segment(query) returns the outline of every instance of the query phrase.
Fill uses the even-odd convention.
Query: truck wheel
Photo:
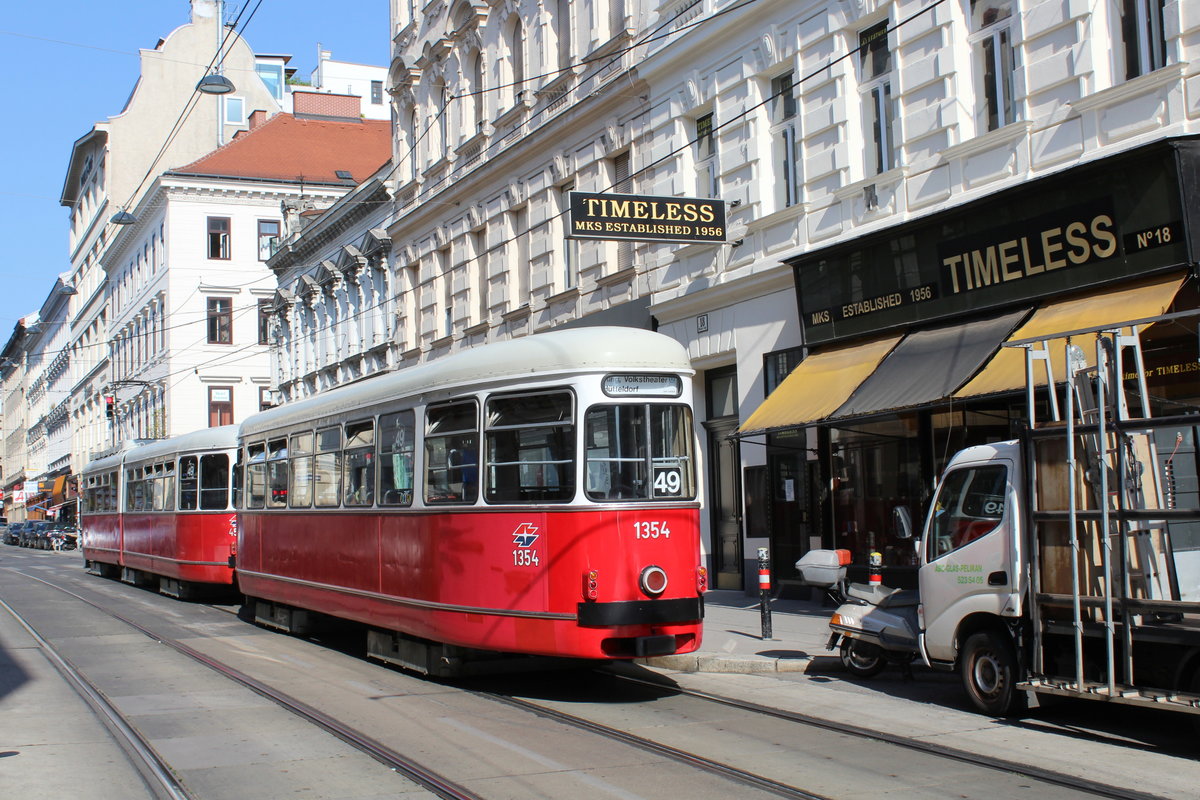
[[[1007,636],[994,631],[982,631],[972,635],[966,640],[961,659],[961,673],[964,687],[973,704],[981,711],[990,715],[1003,716],[1019,713],[1023,708],[1026,693],[1016,690],[1018,667],[1015,651]]]
[[[880,673],[886,667],[886,661],[876,647],[866,645],[849,638],[843,638],[840,646],[839,653],[841,662],[848,671],[859,678],[870,678]]]

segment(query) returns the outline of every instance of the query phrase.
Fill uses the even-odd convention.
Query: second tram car
[[[169,439],[139,442],[89,464],[81,475],[83,555],[89,567],[102,575],[142,585],[155,585],[162,593],[183,598],[202,586],[233,586],[232,558],[236,548],[236,519],[232,505],[231,478],[237,442],[237,426],[223,426],[201,430]]]
[[[303,633],[312,611],[368,625],[368,653],[374,657],[430,674],[450,674],[479,651],[603,659],[691,652],[699,646],[707,576],[700,555],[690,364],[683,346],[661,334],[629,328],[588,328],[546,333],[482,346],[272,409],[248,418],[240,428],[238,582],[260,623]]]

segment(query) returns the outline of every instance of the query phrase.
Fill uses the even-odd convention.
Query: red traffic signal
[[[111,396],[104,396],[106,416],[109,419],[113,419],[115,410],[115,397]]]

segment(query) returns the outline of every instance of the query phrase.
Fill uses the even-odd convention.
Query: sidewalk
[[[704,634],[700,650],[689,654],[658,657],[638,660],[641,664],[684,672],[736,673],[783,672],[805,672],[810,668],[814,657],[836,657],[836,652],[825,650],[830,634],[828,624],[834,607],[823,605],[821,600],[810,601],[779,599],[770,601],[771,638],[764,640],[761,609],[758,597],[744,594],[741,590],[711,590],[705,594]]]

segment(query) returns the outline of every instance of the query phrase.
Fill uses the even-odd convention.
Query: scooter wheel
[[[843,638],[839,651],[840,659],[844,667],[853,675],[860,678],[871,678],[880,673],[886,667],[886,661],[882,655],[877,652],[873,654],[868,652],[869,647],[848,638]]]

